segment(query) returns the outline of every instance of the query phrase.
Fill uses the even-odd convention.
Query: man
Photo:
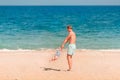
[[[69,42],[67,53],[67,58],[69,69],[66,71],[70,71],[72,67],[72,57],[75,51],[76,47],[76,35],[73,31],[72,28],[73,27],[69,25],[68,27],[67,25],[67,29],[69,33],[68,35],[63,42],[61,46],[61,49],[63,49],[65,44],[68,42]]]

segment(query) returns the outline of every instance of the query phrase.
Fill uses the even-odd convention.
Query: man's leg
[[[69,68],[68,71],[70,71],[72,67],[72,55],[67,54],[67,59]]]

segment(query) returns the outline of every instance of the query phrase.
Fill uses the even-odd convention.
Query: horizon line
[[[1,6],[120,6],[120,5],[110,4],[92,4],[86,5],[88,4],[84,5],[85,4],[81,5],[33,5],[35,4],[28,5],[16,4],[12,5],[0,5]]]

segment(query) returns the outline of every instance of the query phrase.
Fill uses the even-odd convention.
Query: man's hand
[[[64,47],[64,46],[69,40],[71,36],[71,33],[69,33],[69,34],[65,39],[61,46],[61,52],[62,50]]]
[[[61,52],[64,47],[64,45],[62,43],[61,50]]]

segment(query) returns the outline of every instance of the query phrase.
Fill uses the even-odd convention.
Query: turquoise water
[[[69,24],[73,26],[73,30],[76,32],[77,38],[77,48],[82,49],[120,49],[120,6],[0,6],[0,49],[32,49],[51,48],[55,48],[59,47],[64,39],[67,35],[68,34],[66,28],[67,25]]]

